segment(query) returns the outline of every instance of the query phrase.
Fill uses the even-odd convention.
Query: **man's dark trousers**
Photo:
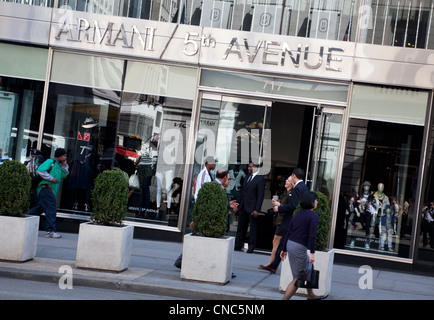
[[[56,198],[52,190],[47,186],[43,186],[39,193],[38,200],[38,204],[29,211],[26,215],[41,215],[44,211],[46,219],[46,232],[56,232],[56,225],[57,203]]]

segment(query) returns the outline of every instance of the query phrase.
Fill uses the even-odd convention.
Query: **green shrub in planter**
[[[0,215],[15,216],[21,217],[29,210],[30,202],[30,195],[31,181],[29,173],[25,165],[15,160],[10,161],[5,161],[0,167],[0,180],[1,184],[0,191]]]
[[[320,192],[316,190],[317,199],[318,201],[317,208],[313,211],[317,213],[319,217],[319,221],[317,229],[316,250],[320,251],[324,251],[327,247],[328,237],[330,229],[331,219],[330,201],[328,200],[327,196]],[[301,208],[299,204],[294,212],[298,212]]]
[[[128,194],[129,190],[128,186],[128,182],[121,171],[117,170],[105,170],[94,180],[94,188],[92,191],[92,196],[93,212],[90,219],[97,224],[108,225],[121,225],[125,217],[127,210]]]
[[[318,198],[318,203],[317,207],[314,211],[319,215],[319,221],[317,229],[317,234],[316,249],[320,251],[324,251],[327,247],[328,238],[330,230],[331,218],[330,202],[327,196],[321,192],[317,191],[316,193]]]
[[[194,223],[192,230],[193,235],[208,237],[213,237],[217,238],[222,236],[225,234],[227,225],[228,207],[228,202],[226,193],[222,188],[220,184],[216,182],[207,182],[200,189],[198,195],[192,214],[192,219]]]

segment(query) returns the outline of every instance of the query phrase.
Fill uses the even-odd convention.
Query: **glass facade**
[[[41,113],[42,99],[44,86],[44,82],[8,77],[0,76],[0,108],[2,115],[0,118],[0,163],[7,160],[17,160],[24,163],[30,159],[30,150],[37,147],[37,143]]]
[[[56,148],[61,147],[66,149],[71,173],[63,183],[58,207],[64,212],[88,214],[92,211],[91,192],[94,180],[100,172],[109,169],[122,170],[129,181],[130,188],[127,219],[138,221],[144,221],[177,227],[183,186],[186,144],[191,120],[193,90],[182,90],[183,86],[190,89],[196,82],[196,70],[178,67],[150,64],[84,55],[56,52],[53,57],[42,148],[46,157],[52,156]],[[181,91],[176,89],[176,83],[182,79]],[[89,71],[84,74],[81,70]]]
[[[1,158],[0,162],[10,159],[17,160],[24,163],[30,159],[30,151],[37,146],[44,88],[45,73],[48,55],[48,50],[39,48],[27,47],[16,45],[0,43],[0,109],[2,113],[0,120],[0,154]]]
[[[431,114],[431,128],[428,134],[429,137],[427,154],[425,162],[424,187],[423,186],[421,200],[418,212],[416,212],[413,221],[418,224],[416,243],[416,254],[418,261],[422,262],[422,263],[431,265],[434,261],[434,205],[433,207],[434,199],[434,180],[433,182],[434,172],[434,124]]]
[[[350,1],[340,0],[207,0],[123,0],[119,1],[111,0],[92,1],[86,0],[59,0],[57,7],[93,13],[191,25],[236,30],[344,41],[354,41],[365,43],[413,48],[434,49],[434,43],[432,32],[434,4],[432,0],[354,0]],[[49,7],[53,6],[54,0],[2,0],[2,1]]]
[[[354,85],[352,105],[351,106],[341,185],[334,246],[338,248],[382,254],[405,258],[409,258],[417,215],[417,193],[419,181],[420,160],[423,149],[424,117],[417,117],[425,113],[428,100],[428,92],[395,88]],[[360,115],[358,105],[366,103],[365,113]],[[404,117],[404,110],[412,109],[413,117]],[[370,108],[377,109],[375,114],[369,112]],[[387,96],[388,103],[384,105],[383,101]],[[389,105],[394,107],[392,113]]]

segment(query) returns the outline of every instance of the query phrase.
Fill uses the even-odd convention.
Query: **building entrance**
[[[295,168],[302,168],[306,173],[305,181],[312,190],[323,191],[331,200],[334,190],[339,144],[341,133],[343,111],[319,105],[300,104],[290,101],[270,101],[250,99],[203,93],[201,103],[201,109],[196,144],[193,175],[192,196],[195,192],[196,178],[204,167],[205,157],[210,156],[216,157],[216,171],[223,168],[229,171],[231,179],[227,191],[231,199],[240,200],[243,185],[249,173],[248,164],[252,162],[259,165],[259,174],[264,177],[265,187],[260,200],[260,211],[256,221],[256,250],[271,250],[277,221],[273,215],[266,213],[272,206],[272,197],[281,195],[285,190],[285,181]],[[235,236],[238,225],[238,213],[231,212],[228,223],[228,235]],[[190,213],[194,204],[194,196],[191,197]],[[248,237],[250,228],[243,233]]]

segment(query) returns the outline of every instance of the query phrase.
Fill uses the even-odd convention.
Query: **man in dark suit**
[[[239,201],[239,210],[238,223],[235,242],[235,250],[241,251],[243,242],[247,232],[247,228],[250,222],[250,228],[248,253],[253,253],[256,245],[257,227],[257,217],[261,209],[265,190],[265,180],[263,176],[258,174],[258,166],[250,161],[248,168],[249,173],[246,177],[243,184]]]
[[[284,214],[282,221],[282,225],[289,225],[288,219],[290,220],[301,198],[304,193],[309,191],[309,189],[306,185],[303,180],[305,177],[305,171],[300,168],[294,169],[292,174],[294,186],[288,199],[286,205],[276,206],[273,208],[275,212],[283,212]],[[270,271],[271,273],[275,273],[281,261],[280,256],[283,246],[286,246],[286,243],[283,243],[285,236],[283,236],[276,252],[275,259],[270,265],[266,266],[262,266],[258,267],[261,269]]]

